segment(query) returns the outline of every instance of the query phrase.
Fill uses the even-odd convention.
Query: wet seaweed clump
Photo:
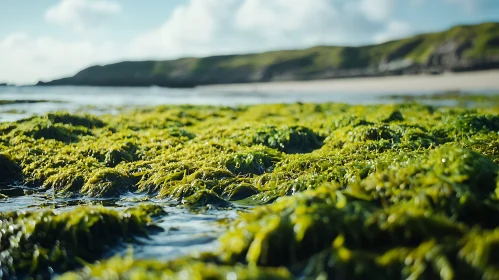
[[[472,226],[478,224],[485,227],[494,227],[499,223],[499,219],[496,218],[499,213],[499,208],[495,204],[496,179],[499,171],[499,167],[489,159],[473,151],[452,146],[445,145],[424,156],[415,157],[404,166],[394,162],[384,170],[377,171],[360,183],[362,189],[381,203],[397,204],[407,202],[412,204],[419,208],[424,208],[453,217]]]
[[[22,179],[22,170],[18,164],[12,160],[10,156],[6,154],[0,153],[0,187],[3,185],[16,181],[18,181]]]
[[[246,153],[240,153],[236,154],[229,159],[226,164],[227,169],[228,169],[235,174],[240,175],[246,175],[250,174],[261,175],[268,171],[272,171],[271,169],[278,160],[279,160],[280,156],[279,154],[271,150],[265,149],[257,149],[255,150],[249,151]]]
[[[52,210],[21,212],[9,212],[0,214],[0,255],[1,279],[32,277],[37,278],[48,278],[54,274],[64,272],[79,267],[85,262],[90,262],[96,260],[106,251],[121,240],[137,235],[147,235],[148,227],[152,226],[151,216],[165,213],[160,206],[145,205],[123,210],[112,210],[101,207],[78,207],[73,210],[59,212]]]
[[[91,133],[87,128],[83,127],[77,127],[65,124],[53,123],[49,122],[49,121],[37,118],[33,118],[32,120],[25,122],[21,123],[17,128],[11,131],[11,135],[12,134],[18,137],[21,136],[34,139],[51,139],[62,142],[67,143],[72,143],[80,141],[80,136],[90,135]]]
[[[401,134],[387,125],[373,125],[371,126],[360,126],[353,128],[347,132],[347,139],[351,142],[359,142],[374,141],[387,140],[391,141],[400,142]]]
[[[43,183],[42,187],[45,189],[49,189],[53,190],[55,194],[69,195],[79,193],[84,186],[86,177],[76,168],[68,168],[61,171],[48,177]]]
[[[162,184],[159,194],[160,197],[173,199],[181,202],[185,204],[196,205],[203,201],[210,202],[208,201],[215,202],[210,204],[229,204],[219,197],[225,188],[236,180],[231,172],[225,169],[205,167],[196,170],[188,175],[187,169],[170,173],[170,170],[164,177],[162,173],[158,179],[154,179],[156,184],[161,182]],[[154,177],[149,180],[150,182]],[[184,165],[182,168],[186,168]]]
[[[123,173],[118,170],[110,168],[105,168],[98,171],[94,174],[88,180],[81,189],[81,193],[93,197],[115,197],[124,194],[128,192],[132,189],[133,185],[131,179],[127,175]]]
[[[53,123],[57,123],[70,125],[75,126],[80,126],[88,128],[101,128],[105,126],[105,123],[101,120],[93,116],[89,115],[78,115],[70,114],[66,112],[59,112],[55,113],[49,113],[46,118]]]
[[[487,115],[467,114],[463,114],[458,116],[455,120],[453,125],[458,131],[465,132],[471,132],[471,133],[483,130],[484,131],[499,132],[499,116],[495,115]]]
[[[243,182],[237,184],[233,184],[226,188],[223,193],[222,196],[226,197],[230,201],[235,201],[245,199],[257,194],[261,191],[251,184]]]
[[[210,190],[204,189],[194,193],[194,194],[183,199],[182,202],[183,203],[193,207],[213,206],[218,207],[229,207],[231,204],[219,196],[214,192]]]
[[[382,121],[385,123],[395,122],[397,121],[399,122],[404,121],[404,118],[402,114],[399,110],[396,110],[392,112],[387,118]]]
[[[431,279],[452,279],[456,275],[483,275],[484,270],[494,272],[494,264],[484,257],[478,266],[468,259],[473,252],[477,253],[488,245],[484,243],[474,249],[466,243],[473,231],[468,227],[448,217],[405,205],[395,207],[385,208],[360,194],[342,193],[338,187],[326,186],[313,191],[308,191],[278,200],[270,206],[262,206],[249,213],[242,215],[225,235],[220,238],[219,261],[229,264],[244,263],[261,267],[275,267],[286,266],[292,271],[301,271],[301,277],[315,279],[322,276],[331,279],[394,279],[420,278]]]
[[[43,277],[74,270],[62,277],[69,279],[110,278],[177,278],[182,279],[229,278],[248,279],[270,277],[280,279],[499,279],[497,260],[499,216],[499,147],[497,118],[499,107],[493,105],[472,109],[465,107],[441,107],[416,104],[353,106],[342,104],[287,104],[229,107],[197,106],[165,106],[132,110],[115,115],[92,116],[58,113],[0,125],[0,163],[2,207],[25,207],[24,203],[33,201],[34,212],[0,212],[0,259],[3,278]],[[111,247],[123,240],[144,233],[153,216],[160,212],[156,206],[141,206],[133,211],[119,208],[147,200],[178,208],[185,212],[232,216],[236,210],[242,210],[235,219],[225,219],[224,228],[215,249],[210,252],[168,261],[144,260],[112,255]],[[105,204],[109,207],[74,207],[87,202]],[[57,210],[43,209],[41,205],[54,206]],[[134,247],[141,249],[142,243],[134,243]]]
[[[373,125],[375,123],[369,122],[364,118],[362,118],[355,116],[351,115],[347,115],[347,116],[338,117],[333,120],[331,125],[333,130],[349,126],[353,127],[369,125]]]
[[[298,153],[308,153],[320,148],[323,144],[323,137],[317,134],[307,127],[295,126],[278,128],[274,126],[267,126],[258,130],[253,137],[252,141],[256,144],[260,144],[289,154]]]
[[[62,280],[99,279],[189,279],[197,280],[206,279],[237,279],[254,280],[261,279],[280,280],[293,279],[292,275],[286,268],[260,268],[241,265],[231,266],[226,266],[213,263],[209,263],[186,259],[177,260],[164,263],[154,260],[135,260],[130,256],[123,257],[115,257],[106,261],[93,265],[87,269],[76,272],[70,272],[65,274],[58,278]]]
[[[137,158],[137,153],[136,155],[137,147],[130,142],[126,142],[118,147],[113,147],[105,154],[104,158],[104,162],[107,167],[114,167],[123,162],[134,162]]]

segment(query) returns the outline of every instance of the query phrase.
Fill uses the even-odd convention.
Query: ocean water
[[[173,89],[154,87],[140,87],[136,88],[126,87],[75,87],[71,86],[45,87],[30,86],[26,87],[8,87],[0,87],[0,100],[42,100],[46,102],[34,103],[24,103],[0,105],[0,122],[14,121],[35,115],[39,115],[55,111],[83,112],[96,114],[115,113],[124,108],[170,104],[217,105],[231,106],[256,104],[309,102],[313,103],[332,102],[355,104],[373,104],[391,102],[396,102],[396,100],[389,100],[382,98],[395,93],[386,91],[350,92],[308,91],[310,92],[290,91],[277,91],[267,92],[256,89],[252,91],[236,91],[218,90],[211,88]],[[400,95],[416,96],[433,92],[408,92],[400,93]],[[453,101],[431,101],[440,105],[453,105]]]

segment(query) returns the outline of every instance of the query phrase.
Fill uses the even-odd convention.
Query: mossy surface
[[[96,197],[109,197],[118,196],[127,192],[130,191],[132,184],[130,179],[123,173],[117,170],[110,168],[104,168],[91,175],[91,176],[85,184],[81,189],[81,193],[89,196]]]
[[[6,184],[10,183],[17,180],[21,180],[22,178],[22,174],[20,166],[15,162],[13,161],[9,155],[4,154],[0,153],[0,186]]]
[[[53,271],[62,272],[75,269],[86,262],[101,261],[65,275],[66,279],[101,277],[111,279],[173,278],[214,279],[236,276],[243,279],[274,278],[389,279],[494,279],[499,277],[495,256],[499,222],[499,143],[498,106],[491,103],[487,106],[471,108],[467,106],[443,107],[413,103],[389,105],[300,104],[302,103],[230,107],[192,106],[165,106],[132,110],[113,116],[96,116],[56,113],[0,125],[0,202],[8,203],[35,193],[63,209],[0,213],[2,250],[0,257],[3,275],[39,275],[43,278]],[[150,261],[117,256],[108,261],[98,259],[118,240],[143,233],[156,206],[143,207],[138,211],[61,204],[65,199],[105,204],[115,202],[132,205],[145,199],[199,213],[242,211],[237,219],[219,225],[228,228],[219,240],[219,248],[209,254],[171,261]]]
[[[293,279],[292,275],[286,268],[259,268],[240,265],[232,266],[226,266],[192,260],[181,260],[164,263],[152,260],[151,261],[135,260],[131,256],[123,258],[115,257],[101,264],[97,264],[90,269],[75,273],[67,273],[57,279],[64,280],[91,279],[159,279],[191,279],[195,280],[208,279],[244,279],[248,280],[253,279]]]
[[[122,211],[112,210],[100,207],[80,207],[74,210],[59,212],[52,210],[21,212],[9,212],[0,214],[0,253],[1,279],[7,279],[17,277],[22,278],[26,276],[48,278],[55,273],[62,272],[81,266],[85,262],[90,262],[98,259],[100,255],[108,250],[121,239],[137,235],[147,235],[147,227],[152,223],[151,216],[164,212],[160,207],[144,205]]]

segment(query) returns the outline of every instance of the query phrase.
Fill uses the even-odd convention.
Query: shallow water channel
[[[135,237],[132,241],[123,243],[105,253],[102,257],[107,258],[117,254],[126,255],[132,250],[135,259],[143,259],[169,260],[197,252],[211,251],[216,248],[218,236],[223,232],[219,224],[237,217],[237,211],[243,211],[246,207],[235,205],[230,209],[220,209],[209,207],[205,207],[201,209],[187,208],[180,206],[173,202],[167,200],[149,199],[144,196],[131,194],[123,196],[119,199],[75,198],[54,198],[51,191],[41,191],[35,188],[20,186],[13,186],[0,190],[1,193],[9,197],[0,202],[0,212],[34,210],[45,208],[57,209],[57,211],[65,211],[70,210],[80,205],[101,205],[117,209],[135,206],[137,202],[142,201],[159,205],[164,208],[167,214],[154,219],[154,223],[162,230],[153,230],[149,236]]]
[[[170,89],[153,87],[125,88],[99,87],[73,87],[69,86],[53,87],[0,87],[0,101],[13,101],[8,104],[0,104],[0,122],[14,121],[35,115],[40,115],[56,111],[82,112],[96,114],[113,114],[129,108],[170,104],[210,105],[225,106],[231,106],[261,104],[290,103],[300,102],[305,103],[314,103],[335,102],[351,104],[378,104],[390,102],[403,102],[405,99],[386,99],[388,95],[396,94],[405,97],[415,97],[435,93],[422,91],[416,92],[408,91],[403,93],[382,91],[366,92],[330,92],[326,91],[304,92],[295,91],[267,92],[255,90],[254,92],[220,91],[200,88],[188,89]],[[422,102],[436,105],[453,106],[457,105],[457,100],[423,100]],[[476,91],[481,94],[485,91]],[[486,94],[493,94],[496,92],[490,92]]]

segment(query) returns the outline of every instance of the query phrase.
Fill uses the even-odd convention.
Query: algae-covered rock
[[[308,191],[283,199],[277,200],[273,205],[257,207],[249,213],[242,214],[228,232],[220,238],[221,246],[218,253],[221,262],[230,264],[239,263],[268,267],[287,266],[293,271],[301,271],[299,276],[312,279],[323,277],[330,279],[451,279],[467,277],[493,279],[499,275],[494,259],[498,234],[494,231],[479,231],[444,215],[437,214],[406,204],[385,208],[367,197],[359,199],[362,195],[342,194],[338,187],[322,187],[314,191]]]
[[[347,134],[348,140],[352,142],[360,142],[371,141],[388,140],[398,142],[401,136],[398,132],[393,130],[390,126],[386,125],[374,125],[372,126],[360,126],[352,128]]]
[[[108,150],[104,157],[104,162],[107,167],[114,167],[123,162],[134,162],[137,158],[136,152],[137,148],[136,146],[129,142],[126,142],[121,145],[117,147],[114,147]]]
[[[205,191],[209,191],[210,195],[213,192],[217,196],[223,192],[226,187],[234,182],[234,174],[225,169],[219,168],[211,168],[200,168],[188,176],[186,172],[178,171],[170,174],[162,178],[163,184],[159,193],[159,197],[168,197],[180,201],[190,201],[185,199],[191,196],[199,198],[206,195]],[[194,199],[197,201],[210,201],[208,200],[200,199],[202,200]],[[201,196],[195,196],[198,192]]]
[[[307,279],[496,279],[498,275],[495,263],[496,229],[499,225],[499,151],[496,122],[499,109],[495,105],[474,109],[430,106],[414,104],[355,106],[343,104],[297,104],[286,104],[228,107],[198,106],[165,106],[132,110],[114,115],[93,116],[58,113],[0,125],[0,171],[10,177],[0,191],[3,207],[23,207],[32,200],[35,207],[52,204],[58,211],[42,210],[19,219],[25,228],[17,225],[16,214],[0,213],[5,232],[16,229],[7,239],[10,247],[34,223],[45,232],[54,233],[54,229],[44,229],[38,219],[57,220],[64,215],[61,229],[75,212],[68,208],[86,201],[116,206],[159,199],[173,207],[180,206],[183,210],[232,217],[231,211],[243,210],[239,218],[215,225],[228,228],[220,239],[220,249],[205,255],[194,256],[181,263],[131,260],[120,269],[127,260],[115,257],[109,263],[94,255],[85,259],[100,262],[76,272],[71,277],[147,278],[168,277],[264,277],[277,266],[285,266],[289,277]],[[86,247],[92,248],[84,226],[153,215],[156,210],[143,208],[136,214],[106,208],[99,212],[115,211],[120,218],[105,214],[88,215],[82,209],[81,231],[73,232]],[[37,250],[26,246],[29,256],[22,255],[26,267],[39,265],[33,255],[51,260],[62,260],[56,255],[65,250]],[[46,240],[51,244],[37,242],[38,248],[61,248]],[[80,264],[77,256],[67,253],[70,264]],[[63,246],[81,254],[77,243]],[[107,257],[114,252],[104,249]]]
[[[257,130],[251,141],[255,144],[259,144],[282,151],[289,154],[296,153],[308,153],[320,148],[323,144],[323,138],[308,128],[296,126],[279,128],[272,126],[268,126]]]
[[[386,119],[382,120],[383,122],[387,123],[399,121],[404,121],[404,118],[401,112],[397,110],[396,110],[392,112]]]
[[[187,181],[202,180],[210,181],[213,180],[222,180],[230,178],[233,178],[234,176],[231,172],[223,169],[211,168],[202,168],[197,170],[186,178]]]
[[[108,249],[124,238],[134,235],[147,235],[147,227],[152,223],[151,216],[164,213],[161,207],[147,205],[120,211],[112,210],[101,207],[78,207],[73,210],[60,212],[49,210],[26,212],[11,212],[0,214],[0,250],[1,278],[5,279],[14,278],[21,278],[29,276],[47,278],[53,274],[62,272],[72,269],[81,265],[83,261],[87,262],[96,260]]]
[[[118,170],[109,168],[105,168],[96,172],[90,178],[83,186],[80,193],[93,197],[114,197],[129,192],[133,186],[131,180],[124,174]]]
[[[14,181],[17,181],[22,179],[22,171],[20,167],[17,163],[12,160],[10,156],[6,154],[0,153],[0,186],[3,184],[10,183]]]
[[[195,207],[206,206],[210,205],[212,206],[223,207],[227,207],[231,205],[229,202],[220,197],[214,192],[210,190],[203,189],[203,190],[196,191],[194,194],[183,199],[182,202],[184,204]]]
[[[246,199],[246,198],[250,197],[259,193],[259,190],[254,186],[248,183],[244,183],[234,184],[233,184],[226,188],[223,193],[222,196],[227,197],[230,201]]]
[[[145,170],[143,175],[140,181],[137,185],[139,191],[144,192],[151,193],[155,193],[161,189],[166,191],[165,187],[175,182],[183,180],[187,175],[194,172],[194,167],[184,163],[173,162],[169,163],[163,164],[159,167],[149,170]],[[165,192],[165,196],[169,195]]]
[[[228,169],[235,174],[240,175],[252,174],[259,175],[272,170],[268,170],[279,160],[279,154],[272,151],[261,149],[263,150],[257,150],[249,151],[246,153],[240,153],[236,154],[229,159],[226,164],[227,168]]]
[[[70,125],[62,124],[57,123],[53,124],[44,120],[38,121],[34,119],[28,122],[20,124],[16,129],[12,130],[11,134],[19,137],[20,136],[29,137],[35,139],[51,139],[65,143],[69,143],[78,142],[80,136],[90,135],[89,129],[82,127],[75,127]]]
[[[222,245],[220,249],[221,259],[226,262],[246,262],[253,264],[269,266],[296,265],[329,247],[332,242],[341,235],[344,240],[345,245],[352,249],[367,249],[378,250],[385,247],[417,244],[431,238],[442,239],[448,237],[458,238],[464,231],[465,227],[454,223],[443,216],[427,216],[424,211],[407,208],[388,210],[383,210],[375,203],[343,194],[332,187],[322,187],[316,190],[302,193],[284,199],[280,199],[270,206],[259,207],[247,214],[242,214],[240,220],[236,221],[235,226],[220,239]]]
[[[228,263],[243,262],[267,266],[292,265],[304,260],[328,246],[341,231],[342,229],[350,231],[355,235],[364,235],[363,224],[369,214],[368,205],[362,206],[352,204],[348,205],[348,211],[340,210],[346,206],[345,201],[337,201],[335,192],[328,188],[323,188],[315,195],[310,196],[306,193],[298,194],[292,197],[281,199],[269,206],[258,207],[248,214],[242,214],[241,218],[221,239],[221,258]]]
[[[497,177],[499,170],[499,166],[484,156],[471,150],[450,146],[444,146],[431,153],[426,167],[440,177],[446,176],[451,182],[468,186],[469,190],[480,197],[485,197],[495,190],[494,182]]]
[[[45,180],[43,184],[43,188],[48,189],[52,189],[55,193],[62,194],[71,194],[80,192],[85,182],[85,175],[81,174],[81,170],[75,169],[66,169],[62,171],[52,175]]]
[[[456,117],[455,121],[453,123],[453,128],[461,132],[474,132],[483,130],[484,131],[488,131],[499,132],[499,116],[487,115],[468,114],[464,114]]]
[[[416,126],[408,127],[403,131],[401,141],[404,144],[414,149],[421,148],[428,148],[435,147],[448,142],[448,139],[444,136],[431,132],[426,129],[422,127]]]
[[[213,263],[207,263],[191,260],[182,260],[167,262],[165,263],[153,260],[135,260],[129,256],[124,258],[116,257],[101,263],[97,263],[86,269],[76,272],[66,273],[57,279],[64,280],[97,279],[111,280],[112,279],[188,279],[196,280],[207,279],[242,279],[246,280],[257,279],[283,280],[288,279],[293,279],[292,274],[285,268],[262,268],[239,265],[233,266],[226,266]]]
[[[57,123],[66,124],[74,126],[82,126],[88,128],[100,128],[105,125],[103,121],[93,116],[89,115],[78,115],[70,114],[66,112],[57,112],[55,113],[48,113],[47,118],[53,123]]]
[[[475,152],[450,145],[446,145],[431,152],[426,156],[419,156],[412,159],[403,166],[398,163],[393,163],[385,170],[381,170],[372,174],[361,183],[362,188],[376,199],[385,203],[395,204],[407,201],[419,207],[441,212],[470,224],[478,224],[489,227],[498,224],[499,208],[493,200],[496,188],[495,183],[499,171],[499,167],[489,159]]]
[[[349,116],[344,116],[337,118],[336,118],[332,121],[332,125],[334,129],[337,129],[349,126],[354,127],[361,126],[372,125],[375,123],[369,122],[364,118],[361,118],[356,116],[348,115]]]
[[[445,280],[458,279],[470,279],[479,278],[477,275],[469,266],[463,265],[461,259],[454,262],[455,249],[449,241],[443,244],[437,244],[435,240],[426,241],[415,247],[399,247],[382,252],[370,252],[359,250],[351,250],[343,246],[341,237],[335,240],[331,249],[320,253],[311,258],[307,264],[301,276],[306,279],[314,279],[318,277],[323,277],[329,279],[374,279],[379,280],[394,279],[441,279]]]

